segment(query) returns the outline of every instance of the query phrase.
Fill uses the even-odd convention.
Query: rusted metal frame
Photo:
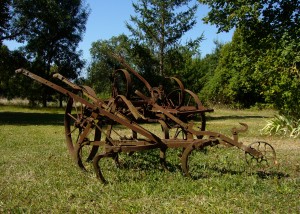
[[[66,78],[62,75],[58,73],[57,73],[53,75],[53,77],[58,79],[70,86],[74,89],[77,90],[81,90],[83,89],[79,86],[73,83]]]
[[[84,129],[84,130],[80,135],[79,139],[75,145],[75,160],[80,168],[85,171],[86,170],[82,162],[82,160],[80,156],[80,153],[81,149],[84,145],[83,141],[84,142],[85,142],[87,138],[86,137],[92,130],[93,125],[92,123],[88,123],[88,124]]]
[[[170,113],[164,108],[155,103],[152,99],[147,97],[141,93],[141,92],[137,90],[138,91],[135,91],[136,94],[143,99],[147,101],[149,105],[153,106],[155,109],[156,110],[160,111],[162,113],[166,116],[173,120],[174,122],[178,124],[185,129],[188,129],[188,124],[187,124],[180,120],[176,117],[174,116]]]
[[[158,136],[146,130],[137,124],[134,123],[130,121],[124,117],[121,118],[117,111],[117,114],[113,114],[105,110],[101,104],[95,103],[93,104],[89,102],[83,98],[47,80],[32,73],[25,69],[19,69],[15,71],[17,72],[15,73],[21,73],[43,84],[56,90],[65,95],[70,97],[76,101],[81,103],[97,112],[97,114],[101,114],[119,123],[132,129],[133,130],[149,139],[161,147],[165,147]]]
[[[97,98],[97,97],[93,89],[88,86],[79,86],[73,83],[63,76],[61,74],[57,73],[52,76],[55,78],[57,78],[74,89],[78,91],[80,91],[86,96],[95,102],[95,103],[100,104],[104,104],[104,103],[101,99]]]
[[[196,149],[202,149],[206,147],[207,146],[211,146],[215,145],[216,142],[213,141],[209,139],[198,139],[197,141],[193,143],[188,145],[184,150],[181,157],[181,166],[184,174],[189,177],[191,176],[189,172],[188,162],[188,158],[191,152]]]
[[[83,98],[67,90],[62,87],[51,82],[39,76],[32,73],[25,69],[21,69],[23,68],[16,70],[16,73],[22,73],[22,74],[31,78],[61,93],[72,98],[76,101],[79,102],[92,109],[96,109],[98,106],[94,104],[92,104]]]
[[[130,75],[127,70],[123,69],[119,69],[115,71],[113,75],[113,76],[116,75],[117,72],[122,72],[125,77],[127,85],[126,87],[127,89],[126,95],[125,95],[128,99],[130,95],[130,94],[132,91],[132,81]],[[119,94],[115,92],[116,88],[115,85],[115,81],[114,79],[113,86],[113,90],[112,88],[113,96],[115,96]]]
[[[202,110],[200,111],[211,112],[214,110],[212,109],[203,108],[205,107],[202,105],[202,103],[197,95],[193,92],[187,89],[184,90],[189,93],[194,99],[197,104],[197,109]]]
[[[197,131],[192,128],[186,123],[185,123],[167,111],[167,110],[155,103],[149,98],[144,95],[140,92],[136,90],[136,94],[147,101],[151,105],[155,108],[160,111],[165,115],[176,123],[178,124],[185,130],[196,136],[207,136],[217,138],[221,139],[220,140],[235,146],[243,150],[252,154],[257,157],[263,155],[259,152],[251,148],[224,135],[219,133],[208,131]]]
[[[54,74],[53,77],[55,77],[62,81],[76,90],[80,90],[83,94],[84,95],[92,100],[93,102],[98,104],[99,105],[105,105],[103,100],[99,99],[96,95],[94,91],[88,86],[79,86],[73,83],[66,78],[60,74]]]
[[[177,109],[181,107],[184,101],[185,95],[185,89],[183,84],[178,78],[174,77],[167,77],[167,79],[171,79],[175,81],[179,86],[180,91],[181,91],[180,98],[180,102],[177,107],[176,105],[175,108],[176,109]]]
[[[116,103],[117,101],[117,99],[121,99],[123,102],[124,103],[125,103],[128,108],[128,109],[132,115],[133,115],[136,120],[141,119],[147,119],[142,115],[141,115],[131,102],[123,95],[117,95],[115,98]]]
[[[125,67],[140,80],[141,80],[149,91],[150,93],[152,90],[152,88],[150,84],[137,72],[129,65],[128,65],[122,57],[117,55],[117,54],[112,53],[111,56],[115,58],[117,60]]]
[[[107,109],[108,107],[101,99],[97,98],[95,93],[94,92],[91,88],[87,86],[83,86],[83,88],[82,88],[79,86],[71,82],[61,75],[55,74],[56,77],[60,79],[64,82],[69,85],[75,89],[79,89],[82,90],[83,93],[86,96],[92,100],[98,105],[101,105],[102,107]],[[122,95],[119,95],[115,98],[121,98],[123,101],[127,106],[131,113],[135,118],[136,120],[141,119],[139,118],[145,119],[143,115],[139,114],[138,110],[134,107],[134,106],[126,97]],[[119,116],[123,117],[119,112],[117,112],[118,116]],[[118,70],[122,70],[124,69],[120,69]],[[125,120],[126,118],[124,117]],[[125,69],[124,71],[126,71]],[[81,89],[85,89],[83,90]]]
[[[79,102],[90,110],[84,117],[73,118],[75,122],[81,120],[78,124],[80,131],[79,138],[75,144],[75,154],[78,165],[85,170],[82,162],[80,153],[83,146],[89,145],[93,146],[94,152],[91,152],[88,159],[93,161],[95,170],[98,178],[104,182],[106,182],[101,172],[99,164],[100,159],[104,157],[112,157],[118,165],[118,153],[123,152],[132,152],[159,148],[161,151],[160,155],[161,163],[165,165],[165,153],[167,148],[183,148],[183,153],[181,157],[182,168],[185,174],[189,176],[188,161],[188,157],[193,150],[202,149],[207,146],[213,146],[219,144],[230,145],[235,146],[245,151],[246,153],[256,157],[255,159],[263,158],[264,154],[258,149],[252,148],[244,145],[238,141],[238,133],[245,132],[248,128],[246,124],[240,123],[244,128],[240,129],[234,128],[232,130],[233,139],[219,133],[208,131],[197,131],[193,129],[193,124],[184,122],[180,119],[176,117],[172,111],[157,104],[153,94],[150,99],[137,91],[136,94],[142,98],[152,109],[156,114],[157,119],[152,120],[160,123],[164,132],[165,139],[161,139],[138,124],[128,119],[117,110],[118,100],[125,105],[128,110],[137,120],[140,114],[131,101],[122,95],[118,95],[107,105],[101,100],[97,98],[95,93],[90,87],[80,87],[72,83],[63,77],[58,75],[57,77],[77,91],[79,90],[87,97],[93,100],[93,104],[76,94],[71,92],[24,69],[19,69],[15,72],[21,73],[46,85],[70,97],[70,100]],[[100,116],[109,119],[132,129],[134,140],[123,139],[117,140],[110,139],[105,141],[101,141],[101,135],[102,129],[98,125]],[[181,139],[169,139],[169,127],[166,122],[171,120],[186,134],[187,138]],[[211,110],[203,108],[202,104],[197,96],[193,92],[184,89],[195,101],[201,113]],[[96,126],[96,131],[94,140],[90,141],[87,137]],[[105,151],[104,153],[96,156],[99,146],[103,146]],[[137,133],[138,133],[149,139],[137,139]],[[112,127],[108,127],[108,131],[107,135],[111,135]],[[274,155],[276,160],[276,155],[271,145]],[[201,139],[194,139],[195,135],[197,138],[201,137]],[[199,113],[197,111],[188,113]],[[66,132],[66,136],[71,134]],[[127,91],[131,90],[127,87]],[[127,83],[132,82],[127,80]]]
[[[94,170],[96,173],[97,178],[102,181],[103,184],[106,184],[107,182],[104,177],[102,173],[99,165],[99,161],[103,158],[105,157],[108,158],[108,157],[115,158],[116,153],[103,153],[101,154],[100,154],[94,157],[93,162]]]

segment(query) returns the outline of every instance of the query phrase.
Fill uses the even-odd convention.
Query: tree
[[[12,0],[2,0],[0,3],[0,44],[1,46],[2,42],[6,37],[9,26],[9,22],[10,18],[9,8],[11,1]]]
[[[88,75],[87,79],[88,83],[96,92],[101,94],[105,96],[109,94],[111,89],[111,85],[110,78],[114,70],[116,70],[120,66],[111,56],[112,53],[122,53],[122,56],[126,58],[126,61],[128,61],[128,51],[130,48],[130,43],[129,38],[123,34],[112,38],[108,40],[99,40],[92,43],[92,48],[90,49],[90,53],[92,57],[92,62],[88,69]]]
[[[143,47],[148,47],[152,53],[153,56],[157,59],[158,65],[158,69],[157,73],[162,76],[166,73],[171,72],[166,69],[166,59],[174,54],[184,34],[188,31],[193,28],[196,23],[195,14],[197,10],[197,5],[189,6],[190,0],[140,0],[136,3],[133,3],[134,10],[139,15],[131,16],[131,22],[135,25],[131,25],[127,22],[126,24],[137,44]],[[192,47],[199,46],[202,36],[197,39],[186,44]],[[186,10],[182,9],[186,6]]]
[[[300,54],[300,39],[299,35],[300,23],[300,3],[298,0],[284,1],[277,0],[259,1],[248,0],[234,1],[214,0],[216,1],[203,0],[199,0],[201,3],[209,5],[211,9],[207,16],[203,20],[217,25],[219,31],[227,31],[234,27],[238,31],[241,43],[234,42],[230,46],[238,46],[227,52],[232,55],[225,64],[223,74],[229,75],[227,83],[223,87],[233,86],[232,94],[235,96],[241,85],[245,85],[248,92],[253,91],[260,96],[255,96],[256,101],[262,101],[277,108],[286,115],[290,115],[294,117],[300,117],[300,109],[299,104],[300,96],[297,89],[300,85],[300,80],[296,75],[299,70]],[[235,65],[235,71],[229,70]],[[247,77],[247,79],[239,78],[241,77]]]
[[[230,105],[236,107],[249,107],[256,104],[258,102],[263,102],[260,94],[262,90],[254,74],[255,70],[252,63],[255,62],[255,53],[244,40],[242,35],[239,30],[236,30],[233,36],[232,41],[220,47],[218,55],[218,61],[215,68],[205,83],[205,85],[201,93],[204,97],[214,103],[220,103]]]
[[[153,77],[153,73],[149,72],[153,70],[157,64],[150,51],[146,46],[140,45],[136,45],[132,39],[122,33],[121,35],[113,37],[107,40],[99,40],[93,43],[90,52],[92,57],[92,61],[88,69],[88,76],[87,81],[89,85],[93,87],[97,93],[101,94],[101,96],[106,96],[110,93],[111,89],[111,85],[110,78],[115,70],[121,68],[125,67],[112,57],[112,54],[117,54],[121,55],[130,66],[141,73],[144,78],[151,84],[152,80],[157,80],[156,77]],[[131,76],[135,85],[139,85],[140,83],[138,80],[134,79],[136,77]]]
[[[29,92],[28,88],[30,88],[30,83],[27,81],[23,79],[19,78],[15,76],[15,70],[21,67],[26,67],[30,66],[29,62],[25,59],[24,54],[18,50],[12,51],[9,50],[6,46],[2,45],[1,47],[0,45],[0,97],[5,97],[9,99],[15,97],[24,97],[28,96],[28,92]]]
[[[17,41],[26,41],[25,49],[27,53],[27,57],[31,60],[35,72],[39,72],[39,75],[44,77],[49,78],[52,65],[53,66],[57,66],[59,72],[68,78],[76,79],[84,65],[84,61],[80,59],[81,52],[77,51],[78,45],[82,38],[83,33],[85,30],[85,26],[89,13],[87,6],[80,0],[50,0],[16,0],[13,2],[14,14],[12,25],[16,32],[23,28],[22,35],[17,36]],[[48,88],[43,88],[43,105],[45,106],[50,93]],[[27,26],[27,29],[23,29],[24,24],[25,22]]]
[[[300,2],[297,0],[281,1],[283,0],[238,0],[231,1],[221,0],[198,0],[200,3],[208,5],[211,9],[208,14],[204,19],[205,22],[217,25],[219,32],[224,31],[228,31],[235,27],[251,33],[250,36],[263,37],[267,35],[272,35],[277,38],[283,37],[281,36],[286,33],[297,37],[296,32],[300,25],[299,20]]]
[[[1,0],[0,5],[0,43],[1,45],[4,40],[14,40],[18,37],[21,38],[24,34],[29,24],[27,20],[17,20],[18,24],[16,25],[17,16],[19,16],[15,13],[14,2],[16,1],[8,0]]]

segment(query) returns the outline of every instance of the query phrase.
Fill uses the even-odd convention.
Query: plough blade
[[[189,90],[185,89],[181,81],[177,78],[172,77],[167,79],[174,81],[178,88],[168,93],[162,86],[157,87],[153,87],[137,72],[128,65],[121,57],[114,55],[114,58],[120,61],[128,71],[124,69],[117,70],[114,74],[112,82],[113,88],[112,93],[112,97],[107,100],[103,100],[98,97],[92,88],[85,86],[78,86],[60,74],[55,74],[54,77],[62,81],[68,88],[62,87],[24,69],[19,69],[15,72],[29,77],[53,89],[69,98],[66,108],[64,121],[66,141],[67,146],[70,153],[80,168],[86,171],[86,162],[93,162],[93,167],[99,180],[105,183],[107,182],[102,173],[99,163],[102,158],[113,158],[116,164],[120,165],[118,157],[119,153],[123,152],[131,154],[143,150],[156,149],[160,149],[160,161],[163,167],[166,168],[166,150],[172,148],[182,148],[181,161],[182,168],[184,175],[190,176],[189,157],[192,152],[200,150],[208,146],[214,146],[220,144],[228,146],[234,146],[246,152],[247,161],[252,162],[277,163],[275,150],[269,143],[261,142],[247,146],[238,141],[238,134],[247,131],[248,125],[241,123],[242,129],[232,128],[232,138],[219,133],[205,130],[206,121],[205,113],[214,111],[211,109],[205,108],[196,94]],[[132,89],[131,74],[139,79],[152,96],[148,97],[136,89],[133,94]],[[141,125],[145,123],[155,123],[161,126],[163,133],[156,134]],[[127,86],[126,91],[122,94],[116,83],[121,79],[128,81],[123,84]],[[200,128],[195,128],[193,121],[194,117],[200,121]],[[176,130],[174,136],[170,135],[174,129]],[[119,75],[124,75],[124,78],[119,78]],[[180,100],[174,100],[176,96]],[[99,154],[100,147],[102,148]]]

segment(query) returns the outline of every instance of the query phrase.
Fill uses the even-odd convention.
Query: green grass
[[[299,167],[300,159],[300,140],[260,135],[260,129],[266,124],[266,120],[275,115],[275,111],[235,110],[216,109],[214,113],[208,114],[208,130],[216,131],[230,135],[230,129],[234,126],[239,126],[238,122],[246,122],[249,126],[249,132],[241,134],[240,140],[246,144],[259,140],[267,141],[273,145],[277,153],[279,164],[279,168],[268,174],[261,174],[248,168],[244,160],[243,152],[235,148],[220,148],[216,147],[208,148],[206,153],[200,152],[199,168],[201,169],[201,176],[195,180],[184,177],[180,169],[180,162],[177,156],[178,150],[170,150],[167,154],[170,171],[164,172],[159,165],[158,151],[149,151],[137,153],[130,157],[126,155],[121,156],[124,167],[119,169],[109,160],[103,160],[103,171],[110,184],[104,185],[97,180],[93,171],[86,173],[81,172],[72,160],[68,153],[64,143],[63,110],[57,109],[31,109],[23,107],[0,106],[0,213],[147,213],[300,213],[300,171]],[[152,131],[160,128],[150,125]]]

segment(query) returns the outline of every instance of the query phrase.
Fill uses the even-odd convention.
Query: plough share
[[[208,146],[214,146],[220,144],[227,146],[235,146],[245,152],[246,161],[250,164],[256,164],[265,167],[276,165],[276,154],[273,147],[268,143],[261,141],[246,145],[238,141],[238,133],[247,131],[248,125],[241,123],[242,128],[231,128],[232,138],[219,133],[205,130],[206,121],[204,113],[214,111],[204,107],[196,94],[185,88],[180,80],[174,77],[165,79],[178,87],[169,92],[161,86],[153,87],[137,72],[133,69],[119,56],[113,55],[126,69],[117,69],[112,76],[112,97],[106,100],[98,98],[94,90],[87,86],[77,86],[58,73],[53,76],[62,81],[67,87],[60,86],[32,73],[25,69],[18,69],[15,73],[21,73],[69,97],[65,111],[64,122],[67,148],[79,167],[85,171],[87,162],[92,162],[98,179],[104,183],[108,182],[104,178],[99,162],[103,158],[113,158],[116,164],[119,165],[119,153],[123,152],[131,154],[138,151],[154,149],[160,149],[160,163],[166,169],[166,151],[170,148],[182,148],[181,160],[183,175],[193,177],[189,160],[190,154],[194,151],[201,150]],[[161,135],[155,134],[141,125],[147,123],[158,123],[162,129]],[[144,90],[134,90],[135,86],[132,82],[132,76],[144,85]],[[193,120],[196,116],[200,121],[200,127],[196,127]]]

